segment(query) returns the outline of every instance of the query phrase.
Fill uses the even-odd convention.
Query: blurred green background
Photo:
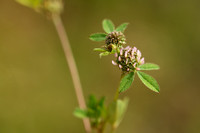
[[[109,18],[117,25],[126,22],[130,23],[125,33],[129,44],[140,49],[147,62],[152,62],[160,65],[161,69],[159,71],[147,72],[158,80],[161,90],[161,94],[156,94],[148,89],[136,78],[134,83],[130,89],[121,95],[121,97],[128,96],[131,100],[125,117],[116,133],[200,133],[200,99],[199,74],[200,72],[198,60],[200,49],[200,0],[122,0],[65,0],[65,10],[62,16],[72,47],[79,71],[84,90],[85,98],[90,94],[98,95],[96,97],[106,96],[107,102],[111,101],[119,81],[120,73],[117,67],[113,66],[111,63],[112,56],[100,59],[97,53],[93,52],[93,48],[101,46],[101,43],[96,43],[89,40],[88,37],[91,33],[99,32],[103,32],[101,23],[104,18]],[[72,111],[78,106],[71,78],[61,45],[56,32],[54,26],[50,20],[44,16],[11,0],[1,0],[0,9],[0,133],[84,133],[84,128],[81,120],[73,116]]]

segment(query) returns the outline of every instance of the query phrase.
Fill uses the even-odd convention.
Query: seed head
[[[121,32],[114,31],[112,32],[107,35],[105,43],[108,45],[113,44],[120,46],[121,45],[125,45],[126,44],[126,40],[124,34]]]

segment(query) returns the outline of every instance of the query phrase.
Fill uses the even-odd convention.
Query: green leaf
[[[121,79],[119,90],[119,92],[123,92],[127,90],[131,85],[134,79],[134,72],[131,72],[125,76]]]
[[[107,112],[108,117],[108,121],[112,124],[114,124],[116,120],[116,110],[117,106],[116,108],[117,104],[117,101],[116,101],[112,102],[112,103],[108,105],[108,110],[107,108],[108,112],[107,110],[108,114]]]
[[[87,117],[92,119],[91,123],[92,122],[97,123],[101,120],[99,119],[104,119],[106,116],[106,109],[104,104],[105,98],[103,97],[98,100],[96,98],[94,95],[90,95],[89,98],[89,100],[87,104]]]
[[[99,54],[100,58],[103,56],[106,56],[110,54],[111,53],[107,51]]]
[[[95,108],[97,103],[97,100],[95,96],[94,95],[90,95],[89,98],[88,102],[87,103],[88,108]]]
[[[79,108],[76,108],[73,114],[77,117],[80,118],[86,118],[87,116],[87,111],[83,110]]]
[[[98,101],[98,105],[101,107],[105,106],[104,105],[105,97],[104,97],[100,98],[100,100]]]
[[[120,123],[122,120],[126,111],[128,104],[128,99],[126,98],[123,100],[119,100],[115,101],[108,106],[108,120],[113,126],[113,128],[117,128]]]
[[[102,52],[108,51],[104,48],[95,48],[92,50]]]
[[[157,82],[154,78],[147,74],[143,72],[137,71],[137,73],[140,79],[144,84],[145,85],[150,89],[153,91],[157,92],[157,94],[160,90],[159,86]]]
[[[25,6],[36,9],[36,8],[40,8],[40,7],[42,4],[43,0],[16,0],[17,2]]]
[[[95,41],[101,41],[105,40],[107,35],[104,33],[97,33],[90,35],[90,38],[89,36],[90,40]]]
[[[124,32],[124,31],[127,27],[128,23],[124,23],[122,24],[116,28],[116,31],[119,31]]]
[[[117,100],[117,107],[116,120],[114,124],[114,128],[117,128],[120,123],[122,120],[127,109],[129,99],[128,101],[128,98],[126,98],[122,101],[123,100]]]
[[[115,28],[114,25],[111,20],[105,19],[104,19],[102,24],[103,26],[104,31],[107,33],[113,32]]]
[[[145,63],[147,64],[140,65],[138,68],[141,70],[157,70],[161,68],[158,66],[158,65],[150,63]]]

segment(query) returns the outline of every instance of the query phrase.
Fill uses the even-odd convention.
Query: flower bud
[[[122,32],[114,31],[110,33],[106,36],[106,41],[105,42],[107,45],[112,44],[118,45],[118,46],[126,44],[126,40],[124,34]]]

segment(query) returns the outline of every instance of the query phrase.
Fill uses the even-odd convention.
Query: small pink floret
[[[118,65],[117,64],[116,62],[112,60],[112,64],[114,65]]]
[[[144,65],[144,56],[140,61],[141,66],[143,63]]]
[[[139,71],[140,69],[141,68],[137,68],[135,69]]]
[[[140,50],[137,50],[137,55],[140,59],[141,56],[141,54]]]
[[[119,55],[118,60],[121,61],[121,57]]]
[[[123,55],[123,49],[120,49],[120,55]]]
[[[128,51],[125,51],[125,57],[127,57]]]
[[[134,46],[133,51],[136,52],[137,50],[136,46],[135,48]]]
[[[117,55],[119,54],[115,53],[115,57],[119,56]]]

